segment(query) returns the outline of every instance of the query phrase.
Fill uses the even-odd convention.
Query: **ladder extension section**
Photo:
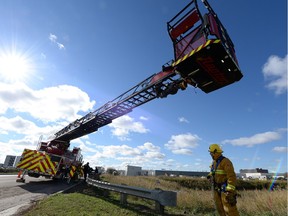
[[[55,132],[54,136],[52,140],[63,141],[69,141],[78,138],[96,131],[101,127],[111,123],[113,119],[115,119],[128,113],[132,111],[132,109],[159,97],[166,97],[169,93],[171,86],[175,86],[176,83],[179,83],[182,78],[177,74],[173,70],[169,73],[162,72],[153,75],[148,78],[129,90],[119,96],[112,101],[108,102],[101,107],[94,111],[89,113],[83,117],[74,121],[56,133]],[[158,78],[160,73],[162,74],[165,73],[165,76]],[[157,77],[157,80],[154,78]]]

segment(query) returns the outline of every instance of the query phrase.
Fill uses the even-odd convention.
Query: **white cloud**
[[[142,145],[143,146],[138,146],[138,148],[142,150],[153,151],[158,151],[156,152],[160,151],[160,147],[158,146],[156,146],[149,142],[147,142]]]
[[[180,117],[178,118],[179,122],[184,123],[189,123],[189,122],[186,118],[182,117]]]
[[[147,120],[149,119],[147,117],[141,116],[140,115],[140,120],[148,121]]]
[[[64,48],[66,47],[62,44],[58,42],[57,41],[57,45],[60,50],[66,49]]]
[[[174,149],[171,151],[175,154],[187,155],[191,155],[193,153],[192,150],[183,148],[181,149]]]
[[[267,88],[268,88],[274,91],[278,95],[286,92],[287,90],[287,55],[283,58],[278,57],[278,56],[273,55],[268,58],[268,61],[264,64],[262,72],[263,72],[264,76],[269,82],[267,86]]]
[[[103,149],[105,155],[113,156],[112,157],[117,155],[128,156],[136,156],[141,155],[141,151],[137,148],[134,148],[127,145],[122,145],[118,146],[105,146]]]
[[[165,158],[165,154],[161,153],[162,152],[148,151],[150,152],[146,152],[144,155],[145,158],[153,160],[157,159],[161,159]]]
[[[254,135],[250,137],[243,137],[236,139],[228,139],[223,141],[223,144],[231,144],[234,146],[246,146],[251,147],[255,145],[258,145],[267,143],[281,139],[281,131],[283,130],[278,130],[277,132],[271,131],[260,133]]]
[[[274,147],[273,150],[273,151],[281,153],[287,153],[288,151],[288,147],[282,147],[276,146],[278,147]]]
[[[15,85],[0,83],[0,113],[4,114],[8,109],[21,113],[27,113],[31,115],[31,116],[44,122],[48,122],[62,120],[66,120],[70,121],[74,120],[79,117],[78,112],[81,111],[86,112],[94,107],[95,101],[90,101],[88,94],[84,92],[80,89],[76,87],[67,85],[63,85],[52,87],[45,88],[38,90],[33,90],[23,83],[19,83]]]
[[[175,163],[175,160],[173,159],[168,159],[167,162],[170,163]]]
[[[130,133],[134,132],[135,133],[146,133],[150,131],[140,122],[135,122],[134,119],[127,115],[125,115],[116,119],[110,124],[108,126],[113,128],[112,130],[112,134],[116,136],[121,140],[129,140],[129,137]]]
[[[0,117],[0,123],[1,121],[0,128],[0,134],[7,134],[11,132],[14,132],[18,134],[25,135],[29,135],[33,137],[38,137],[41,135],[52,135],[52,131],[56,131],[56,127],[47,126],[45,127],[39,127],[33,122],[26,120],[19,116],[14,117],[12,118],[8,118],[1,116]],[[50,134],[46,134],[48,130]]]
[[[57,36],[53,34],[50,33],[49,36],[49,40],[54,43],[57,41]]]
[[[157,167],[157,163],[163,162],[165,158],[165,154],[161,152],[160,147],[147,142],[142,145],[136,147],[132,147],[127,145],[109,145],[105,146],[95,145],[92,151],[87,152],[88,149],[86,144],[82,143],[81,147],[84,153],[86,154],[90,152],[95,153],[92,155],[85,158],[92,162],[92,166],[96,165],[100,161],[105,162],[103,161],[108,160],[111,167],[111,161],[118,162],[117,166],[122,169],[125,164],[143,166],[143,164]]]
[[[170,140],[165,145],[166,148],[170,150],[175,154],[181,154],[190,155],[192,154],[192,150],[190,149],[197,147],[198,145],[198,141],[201,140],[197,135],[193,135],[189,133],[186,134],[172,135]]]
[[[61,50],[65,49],[65,48],[64,44],[58,42],[57,40],[57,36],[51,33],[49,35],[49,39],[52,43],[56,44],[59,49]]]

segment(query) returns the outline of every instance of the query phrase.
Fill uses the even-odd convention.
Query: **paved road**
[[[0,175],[0,215],[6,216],[17,215],[17,211],[27,208],[33,203],[50,195],[67,189],[73,186],[73,183],[67,184],[66,182],[58,181],[56,182],[50,179],[46,179],[42,177],[36,178],[32,178],[28,176],[26,178],[26,182],[24,183],[16,182],[17,175]]]

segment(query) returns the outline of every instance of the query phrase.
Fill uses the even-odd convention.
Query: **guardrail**
[[[165,206],[176,206],[177,204],[177,193],[173,191],[165,191],[157,188],[153,190],[137,187],[123,185],[113,184],[96,180],[89,178],[87,178],[87,182],[88,184],[99,188],[116,192],[120,193],[120,203],[125,205],[126,203],[127,205],[127,195],[131,195],[139,197],[148,199],[156,201],[155,202],[155,210],[160,213],[163,214],[165,210]]]

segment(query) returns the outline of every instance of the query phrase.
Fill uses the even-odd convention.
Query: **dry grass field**
[[[142,187],[151,189],[158,188],[165,190],[177,191],[177,208],[176,212],[184,212],[188,215],[213,215],[214,209],[213,197],[211,191],[199,189],[191,189],[181,186],[175,181],[167,181],[163,178],[140,176],[131,177],[123,176],[104,175],[103,179],[111,183]],[[277,189],[270,191],[266,189],[260,190],[243,190],[239,191],[239,194],[237,206],[241,215],[249,215],[253,216],[257,215],[276,216],[287,216],[287,181],[286,183],[286,189]],[[167,207],[171,212],[175,212],[175,209]],[[195,181],[206,181],[202,179],[195,179]]]

